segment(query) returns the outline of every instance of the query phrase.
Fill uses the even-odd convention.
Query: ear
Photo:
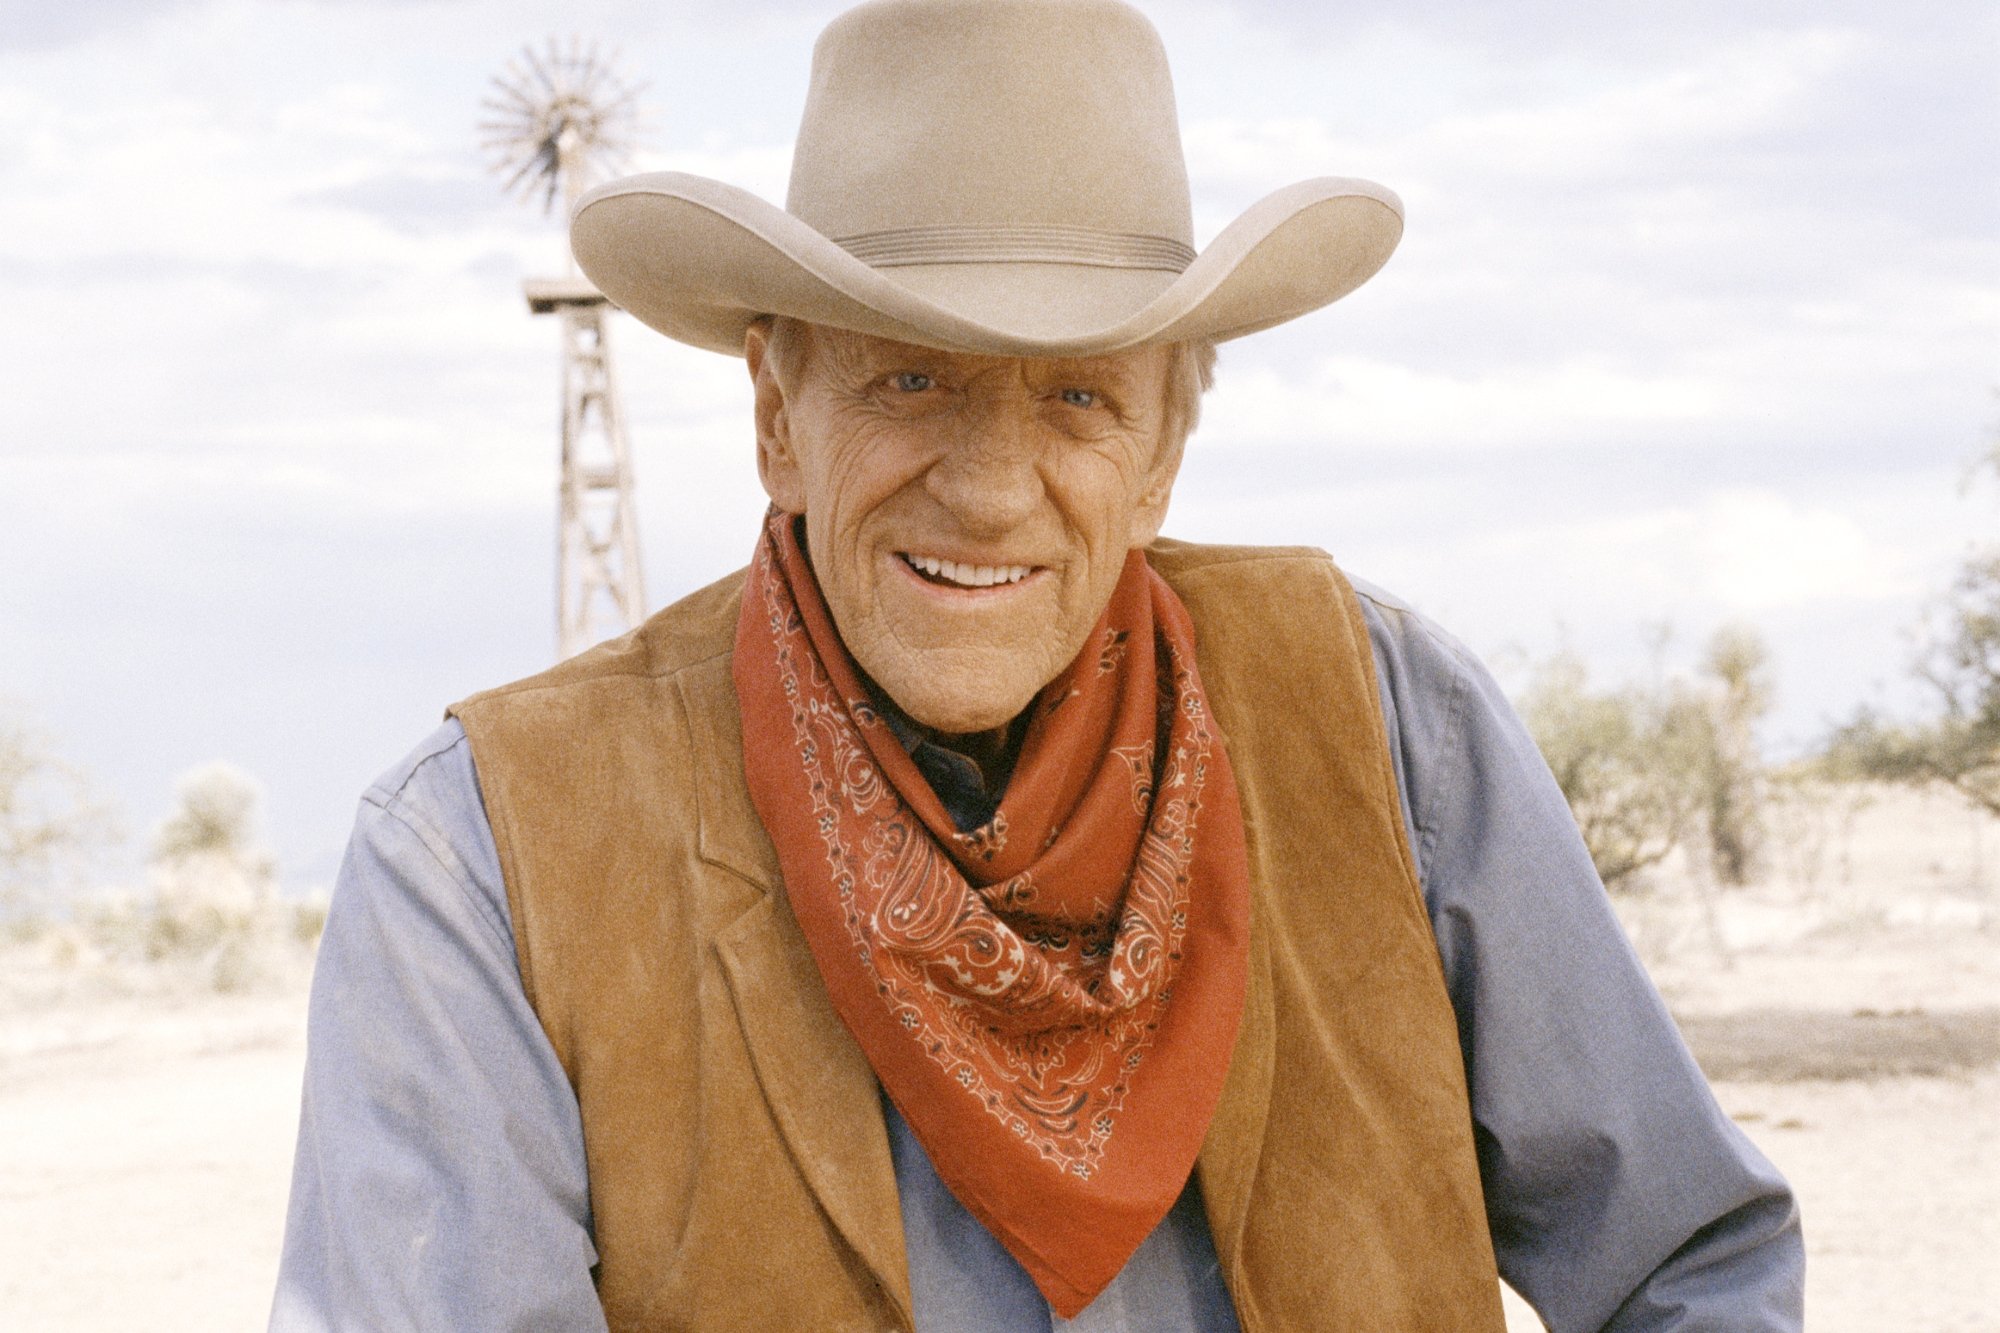
[[[770,500],[781,511],[798,514],[805,512],[805,485],[799,462],[793,449],[784,390],[769,352],[770,321],[760,320],[751,324],[745,334],[745,359],[753,384],[758,473]]]
[[[1134,548],[1145,547],[1158,537],[1168,511],[1172,490],[1184,452],[1183,440],[1168,448],[1163,444],[1147,476],[1131,519],[1129,545]]]

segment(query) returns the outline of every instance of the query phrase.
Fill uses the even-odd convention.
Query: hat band
[[[977,225],[939,225],[873,231],[835,239],[835,243],[866,264],[876,268],[936,264],[1028,262],[1161,270],[1179,273],[1192,263],[1197,253],[1189,246],[1172,238],[1058,225],[983,226]]]

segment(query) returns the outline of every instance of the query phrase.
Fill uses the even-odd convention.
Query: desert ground
[[[2000,923],[2000,824],[1944,796],[1842,788],[1774,811],[1765,877],[1747,888],[1718,889],[1686,863],[1665,866],[1645,892],[1620,898],[1619,909],[1730,1115],[1790,1177],[1801,1199],[1809,1257],[1808,1326],[1822,1333],[1961,1333],[2000,1329]],[[264,1324],[276,1268],[297,1114],[309,948],[278,929],[243,947],[218,945],[139,965],[71,930],[12,940],[0,954],[0,1330],[252,1329]],[[1519,1303],[1510,1307],[1511,1329],[1541,1327]]]

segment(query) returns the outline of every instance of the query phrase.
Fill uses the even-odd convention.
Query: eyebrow
[[[842,341],[823,348],[833,353],[832,362],[841,372],[856,379],[869,378],[893,370],[931,372],[963,355],[912,343],[888,347]],[[1127,392],[1137,379],[1133,366],[1113,355],[1076,358],[1029,358],[1031,382],[1069,385],[1084,381]]]
[[[1041,362],[1047,368],[1045,374],[1036,377],[1062,381],[1085,380],[1109,384],[1113,387],[1128,388],[1136,378],[1130,364],[1108,357],[1090,358],[1050,360]]]

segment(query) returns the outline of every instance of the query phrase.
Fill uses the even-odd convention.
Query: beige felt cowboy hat
[[[1119,0],[873,0],[838,17],[818,39],[785,210],[722,182],[670,171],[607,182],[578,200],[571,239],[581,270],[614,302],[672,339],[740,355],[747,325],[772,313],[951,350],[1018,356],[1086,355],[1155,342],[1232,338],[1291,319],[1349,294],[1385,263],[1401,234],[1401,203],[1387,188],[1355,179],[1313,178],[1266,195],[1198,253],[1166,53],[1149,21]]]

